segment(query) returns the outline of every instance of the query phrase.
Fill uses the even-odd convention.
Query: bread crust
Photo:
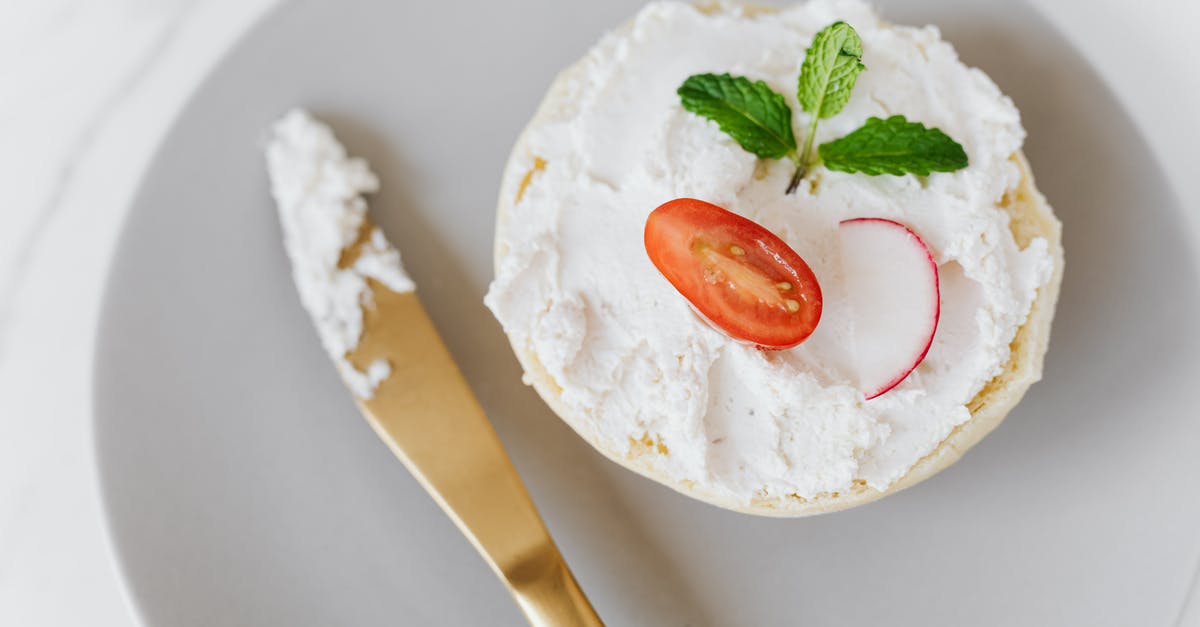
[[[691,481],[673,479],[667,472],[663,459],[666,450],[648,437],[630,441],[628,451],[611,450],[603,445],[599,435],[581,416],[573,415],[561,401],[561,389],[530,349],[508,338],[525,372],[525,378],[558,416],[601,453],[618,464],[691,497],[730,510],[762,516],[798,517],[842,510],[869,503],[919,483],[956,462],[963,454],[999,425],[1034,382],[1040,380],[1064,268],[1061,225],[1037,188],[1025,155],[1019,151],[1010,157],[1021,173],[1020,184],[1006,194],[998,206],[1009,214],[1012,234],[1022,249],[1037,237],[1045,238],[1055,266],[1050,281],[1040,288],[1026,320],[1013,338],[1009,363],[967,404],[972,417],[954,429],[935,449],[922,458],[886,490],[876,490],[859,481],[850,489],[809,497],[755,498],[746,503],[705,489]],[[506,166],[498,202],[494,261],[497,271],[505,255],[503,239],[510,211],[530,181],[528,164],[535,158],[527,144],[531,130],[543,125],[563,104],[567,85],[581,74],[582,60],[559,74],[535,114],[518,139]],[[752,14],[768,13],[778,9],[745,4],[737,9]],[[706,13],[734,10],[731,5],[701,5]],[[631,22],[621,28],[630,29]]]

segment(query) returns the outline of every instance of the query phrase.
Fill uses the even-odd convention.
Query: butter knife
[[[293,110],[274,125],[267,149],[267,165],[297,288],[325,346],[369,424],[457,526],[509,590],[530,623],[537,627],[602,625],[554,543],[504,448],[421,304],[395,250],[371,222],[362,195],[377,190],[378,182],[364,160],[349,158],[328,127],[301,110]]]

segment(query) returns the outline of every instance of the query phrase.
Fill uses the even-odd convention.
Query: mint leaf
[[[863,50],[861,38],[849,24],[839,20],[818,32],[806,52],[798,80],[797,97],[802,109],[812,115],[796,170],[787,189],[787,193],[794,191],[812,162],[812,146],[819,120],[833,116],[842,110],[848,101],[857,77],[865,68],[861,61]]]
[[[968,158],[962,146],[937,128],[927,128],[918,122],[908,122],[901,114],[884,119],[870,117],[863,126],[840,139],[820,145],[819,154],[828,169],[846,172],[860,172],[870,175],[890,174],[899,175],[910,173],[924,176],[932,172],[949,172],[968,167]]]
[[[857,77],[865,68],[861,60],[863,53],[862,41],[856,31],[847,23],[838,21],[821,30],[814,38],[806,53],[800,72],[797,95],[802,109],[818,119],[826,119],[840,112],[848,101]]]
[[[690,76],[677,90],[684,109],[716,122],[721,130],[729,135],[748,151],[762,158],[781,158],[795,153],[796,145],[791,124],[791,111],[783,96],[775,92],[762,81],[752,82],[748,79],[727,74],[703,74]]]

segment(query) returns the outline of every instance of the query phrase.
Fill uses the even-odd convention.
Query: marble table
[[[105,273],[128,202],[155,147],[199,80],[220,60],[221,54],[278,0],[6,0],[0,3],[0,274],[0,625],[135,625],[103,529],[91,447],[90,396],[93,339]],[[1160,157],[1170,180],[1181,190],[1189,189],[1196,145],[1200,145],[1200,74],[1194,72],[1200,49],[1193,32],[1200,23],[1200,4],[1181,0],[1142,0],[1134,10],[1118,0],[1049,0],[1043,11],[1097,65]],[[1180,598],[1178,625],[1200,625],[1200,584],[1193,575],[1190,598]],[[1200,233],[1200,194],[1183,201],[1194,209],[1192,226]]]

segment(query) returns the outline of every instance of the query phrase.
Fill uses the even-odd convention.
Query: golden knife
[[[322,339],[368,422],[469,540],[506,585],[531,624],[537,627],[602,625],[556,547],[500,441],[428,317],[400,263],[399,254],[370,221],[362,195],[376,190],[379,184],[364,160],[349,158],[328,127],[297,108],[275,123],[266,152],[269,174],[298,291]]]

